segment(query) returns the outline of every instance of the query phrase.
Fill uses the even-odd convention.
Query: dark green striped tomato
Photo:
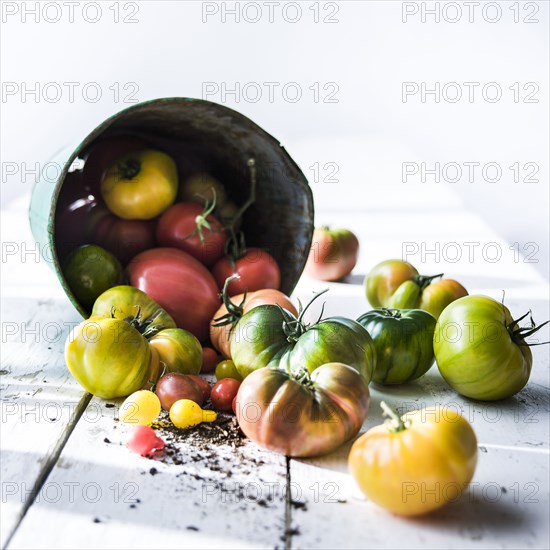
[[[94,304],[95,300],[106,290],[121,283],[123,278],[123,272],[121,264],[115,256],[100,246],[87,244],[76,249],[68,256],[63,265],[63,272],[71,290],[82,306],[89,312]]]
[[[376,361],[376,353],[373,341],[367,331],[358,322],[342,317],[332,317],[309,326],[302,323],[302,314],[297,318],[290,313],[275,305],[263,305],[250,310],[240,319],[231,334],[231,356],[239,373],[244,378],[254,371],[267,366],[274,367],[279,366],[291,372],[298,366],[306,368],[310,374],[322,364],[335,362],[344,363],[359,372],[368,384],[371,380]]]
[[[434,363],[433,338],[436,320],[430,313],[419,309],[390,309],[384,308],[369,311],[358,318],[358,322],[368,331],[374,342],[377,359],[376,366],[373,376],[373,381],[382,384],[400,384],[414,380],[425,374]]]
[[[236,416],[240,427],[247,437],[259,445],[287,456],[308,457],[325,454],[335,449],[358,433],[367,415],[369,400],[368,384],[355,369],[341,363],[322,364],[310,375],[305,367],[292,373],[280,368],[265,368],[255,371],[240,384],[235,403]]]
[[[532,353],[525,339],[547,323],[520,328],[517,323],[527,315],[514,321],[509,310],[503,304],[489,297],[473,295],[461,298],[448,305],[438,319],[434,336],[434,350],[440,372],[449,385],[459,393],[469,398],[487,401],[503,399],[512,396],[521,390],[528,382],[532,365]]]

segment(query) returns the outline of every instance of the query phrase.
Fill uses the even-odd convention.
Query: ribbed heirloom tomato
[[[110,211],[119,217],[125,219],[150,219],[159,215],[173,203],[177,195],[178,183],[178,176],[176,164],[172,158],[164,152],[147,149],[130,153],[120,158],[109,167],[101,182],[101,195]]]
[[[417,379],[426,373],[434,362],[433,337],[436,320],[429,312],[418,309],[410,310],[403,310],[382,308],[365,313],[358,318],[358,322],[368,331],[374,342],[377,358],[373,381],[382,384],[400,384]]]
[[[410,516],[424,514],[440,507],[459,496],[473,477],[477,461],[477,442],[475,434],[469,423],[452,408],[429,407],[410,412],[400,418],[383,403],[384,412],[392,418],[384,424],[373,428],[356,440],[351,449],[348,460],[351,473],[365,495],[376,504],[396,514]]]
[[[164,329],[176,327],[174,319],[157,303],[146,294],[137,288],[127,285],[120,285],[109,289],[99,296],[93,305],[92,316],[112,317],[130,322],[143,334],[147,337],[155,334]]]
[[[304,457],[316,456],[328,453],[356,435],[367,415],[369,399],[368,382],[354,369],[341,363],[322,364],[310,375],[306,368],[294,368],[294,373],[278,368],[263,368],[254,372],[241,383],[235,402],[235,411],[240,428],[254,442],[266,448],[289,456]]]
[[[422,309],[429,312],[437,319],[445,307],[453,301],[468,294],[466,289],[457,281],[450,279],[443,279],[433,282],[444,274],[429,276],[419,275],[418,271],[409,263],[401,260],[386,260],[376,265],[368,274],[365,279],[365,288],[368,301],[374,308],[383,307],[405,309]]]
[[[338,229],[332,230],[326,226],[315,229],[313,236],[311,248],[305,269],[306,273],[312,277],[327,281],[338,281],[350,274],[356,264],[359,247],[359,242],[356,236],[350,231],[346,229]]]
[[[222,295],[224,302],[216,312],[210,325],[210,339],[214,347],[226,358],[230,358],[230,340],[231,334],[236,324],[244,314],[258,306],[267,304],[278,305],[285,309],[297,317],[298,313],[292,301],[286,295],[279,291],[274,289],[264,289],[244,294],[239,294],[229,298],[227,291],[227,287],[231,280],[231,278],[226,281]]]
[[[151,349],[146,339],[132,326],[123,320],[98,316],[94,316],[82,322],[67,339],[65,347],[65,359],[70,372],[86,391],[104,399],[110,399],[127,396],[147,385],[149,380],[158,378],[159,362],[158,354]]]
[[[440,372],[449,385],[461,394],[469,398],[489,401],[507,398],[520,391],[527,383],[531,372],[532,362],[532,353],[525,339],[547,323],[537,327],[533,324],[525,328],[520,328],[517,323],[527,315],[514,321],[510,312],[504,305],[489,297],[483,296],[466,296],[450,304],[442,313],[437,323],[434,338],[434,350]]]
[[[332,317],[310,325],[304,325],[303,316],[308,306],[302,309],[298,318],[276,305],[261,305],[245,314],[237,324],[231,335],[231,356],[240,374],[244,378],[254,371],[267,366],[274,367],[279,366],[290,372],[295,368],[306,368],[309,373],[325,363],[341,362],[353,368],[362,375],[366,382],[370,382],[376,362],[376,352],[373,341],[367,331],[358,322],[342,317]]]

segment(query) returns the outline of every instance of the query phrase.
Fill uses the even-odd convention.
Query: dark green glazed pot
[[[108,150],[109,144],[121,140],[142,141],[171,155],[177,163],[180,179],[196,171],[207,171],[224,183],[229,195],[237,204],[245,202],[250,190],[250,179],[247,164],[249,158],[254,157],[257,167],[256,203],[244,214],[242,229],[248,245],[267,249],[278,262],[282,274],[281,290],[287,294],[292,292],[304,268],[310,247],[314,226],[312,193],[301,170],[278,141],[245,116],[222,105],[198,99],[180,98],[161,98],[134,105],[110,117],[93,130],[78,146],[66,148],[55,156],[50,163],[62,167],[56,180],[42,176],[32,192],[29,215],[33,236],[41,248],[43,256],[55,271],[69,299],[84,317],[90,313],[76,299],[68,285],[62,269],[63,258],[74,248],[86,242],[86,218],[98,197],[99,179],[96,174],[91,176],[86,163],[99,147]],[[64,223],[64,212],[79,203],[82,218],[71,218],[71,225]]]

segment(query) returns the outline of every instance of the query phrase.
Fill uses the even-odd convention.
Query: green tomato
[[[176,328],[176,324],[172,317],[156,302],[144,292],[132,286],[122,285],[111,288],[102,294],[93,305],[92,316],[112,317],[130,322],[146,337],[150,337],[162,330],[170,328]]]
[[[231,334],[231,356],[239,373],[244,378],[252,372],[263,367],[280,367],[290,372],[305,368],[310,373],[323,364],[334,362],[344,363],[359,372],[368,384],[371,380],[376,361],[376,352],[373,341],[366,330],[358,323],[352,320],[339,317],[329,318],[311,326],[306,326],[291,314],[274,305],[262,305],[251,310],[242,317]]]
[[[473,295],[461,298],[448,305],[442,313],[437,323],[434,336],[434,348],[436,360],[441,374],[451,387],[464,396],[478,400],[489,401],[507,398],[520,391],[526,384],[530,375],[532,364],[532,356],[530,348],[524,339],[539,328],[520,329],[513,319],[509,311],[504,305],[489,297]]]
[[[111,399],[128,396],[146,385],[158,365],[147,341],[136,329],[124,321],[112,318],[100,317],[93,317],[81,323],[67,339],[65,347],[65,359],[70,372],[86,391],[104,399]]]
[[[100,246],[94,245],[83,245],[72,252],[64,262],[63,271],[65,278],[72,292],[83,307],[89,311],[98,297],[106,290],[122,282],[123,274],[122,266],[115,256]]]
[[[243,379],[232,360],[223,360],[216,366],[215,373],[216,378],[218,381],[223,379],[230,378],[240,381]]]
[[[372,306],[376,308],[382,307],[394,309],[421,309],[430,313],[437,319],[445,307],[455,300],[468,294],[467,290],[459,283],[451,278],[434,281],[444,275],[440,274],[431,276],[419,275],[417,270],[410,263],[400,260],[387,260],[376,265],[365,278],[365,286],[367,298]]]
[[[358,318],[358,322],[368,331],[374,342],[377,357],[376,366],[373,376],[373,381],[380,384],[400,384],[414,380],[425,374],[434,363],[433,338],[436,320],[430,313],[417,309],[377,309],[366,313]]]
[[[367,298],[371,306],[376,308],[389,306],[388,302],[390,298],[396,291],[403,282],[413,280],[420,275],[418,272],[410,263],[402,260],[395,259],[381,262],[372,268],[365,278],[365,289]]]
[[[188,331],[178,328],[171,328],[162,330],[153,336],[149,341],[150,345],[158,351],[161,361],[166,367],[167,372],[175,372],[183,374],[198,374],[202,366],[202,346],[196,337]]]

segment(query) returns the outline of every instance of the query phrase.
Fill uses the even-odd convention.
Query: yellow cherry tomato
[[[188,399],[180,399],[173,404],[170,409],[169,414],[171,421],[176,427],[185,429],[195,426],[203,422],[212,422],[216,420],[217,414],[213,411],[201,409],[199,405],[193,401]]]
[[[371,501],[395,514],[406,516],[413,516],[427,513],[457,499],[473,477],[477,460],[477,440],[471,425],[454,409],[442,407],[430,407],[407,413],[400,418],[382,402],[383,411],[392,418],[384,424],[371,429],[357,440],[352,447],[348,461],[351,472],[362,491]]]
[[[121,406],[119,413],[119,417],[120,421],[131,424],[149,425],[156,420],[160,413],[161,409],[161,404],[159,399],[155,393],[149,390],[139,390],[128,396]]]
[[[162,152],[153,150],[144,150],[131,153],[121,158],[108,168],[101,182],[101,194],[109,210],[119,217],[125,219],[150,219],[156,217],[169,207],[175,200],[178,188],[178,176],[176,164],[170,156]]]

